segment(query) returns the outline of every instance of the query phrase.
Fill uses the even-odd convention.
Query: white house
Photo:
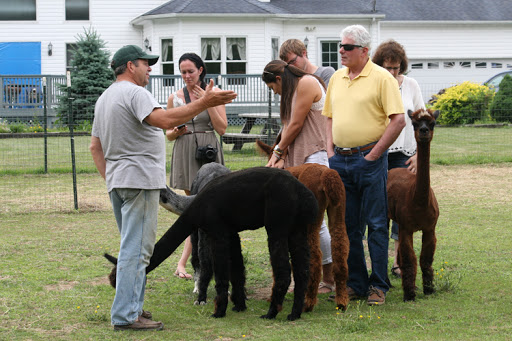
[[[153,74],[179,74],[177,60],[184,52],[197,52],[206,61],[209,73],[259,74],[269,60],[276,59],[279,46],[285,39],[298,38],[307,43],[309,58],[314,64],[340,67],[338,45],[340,32],[347,25],[360,24],[368,28],[372,35],[374,47],[383,41],[392,38],[403,44],[409,56],[409,75],[418,80],[427,100],[442,87],[467,80],[480,82],[505,69],[512,69],[512,1],[506,0],[481,1],[473,0],[413,0],[401,1],[379,0],[151,0],[140,1],[128,0],[0,0],[0,74],[30,74],[63,75],[69,62],[71,46],[84,28],[93,27],[107,43],[107,47],[112,53],[125,44],[138,44],[161,56],[159,61],[153,68]]]

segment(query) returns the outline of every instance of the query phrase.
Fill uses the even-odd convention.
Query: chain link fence
[[[90,124],[60,125],[57,111],[59,90],[56,84],[66,83],[65,77],[47,77],[45,87],[42,77],[0,77],[0,194],[0,213],[21,213],[31,211],[81,211],[110,209],[110,204],[104,181],[99,175],[89,152],[90,136]],[[266,165],[266,157],[259,154],[254,143],[256,136],[271,144],[280,128],[277,99],[268,90],[258,75],[232,75],[231,78],[211,76],[221,88],[236,90],[239,96],[235,102],[226,106],[228,117],[227,134],[221,139],[227,167],[233,170]],[[512,127],[504,123],[493,125],[474,125],[436,128],[431,154],[431,162],[438,164],[472,164],[512,162]],[[153,77],[149,88],[163,106],[168,96],[183,86],[180,75],[173,77]],[[167,169],[169,172],[173,143],[167,141]],[[240,134],[244,135],[242,140],[235,139]]]

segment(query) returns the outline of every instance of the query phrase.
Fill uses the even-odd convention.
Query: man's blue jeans
[[[349,278],[347,285],[359,295],[366,296],[370,285],[386,292],[390,289],[386,281],[387,276],[389,233],[387,222],[387,194],[386,190],[387,176],[387,152],[383,153],[380,158],[374,161],[367,161],[364,157],[370,150],[349,155],[342,155],[336,154],[329,159],[329,166],[338,172],[345,186],[346,194],[346,214],[345,218],[350,245],[348,262],[349,272]],[[363,237],[365,230],[365,222],[368,226],[368,247],[370,255],[372,271],[370,277],[368,274],[363,245]]]
[[[146,269],[155,246],[157,227],[157,218],[160,190],[124,189],[114,189],[109,193],[115,217],[121,236],[120,249],[117,266],[116,283],[116,292],[111,311],[111,321],[113,325],[126,325],[134,323],[142,312],[146,279]]]

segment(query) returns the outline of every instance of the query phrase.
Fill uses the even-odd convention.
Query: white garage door
[[[441,89],[468,81],[479,83],[483,83],[494,75],[503,71],[512,69],[512,60],[469,60],[409,60],[409,71],[407,75],[417,80],[420,86],[425,102],[427,102],[433,95],[438,93]]]

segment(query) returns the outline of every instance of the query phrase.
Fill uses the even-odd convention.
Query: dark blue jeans
[[[394,168],[406,168],[409,166],[404,163],[411,157],[406,155],[401,152],[394,152],[392,153],[388,153],[388,170],[390,170]],[[391,235],[391,239],[398,240],[398,236],[399,228],[398,224],[394,221],[392,221]]]
[[[350,245],[348,262],[349,274],[347,285],[360,295],[367,295],[370,285],[387,292],[390,288],[386,282],[387,274],[389,235],[387,219],[387,194],[386,190],[388,161],[386,152],[376,161],[367,161],[364,157],[370,150],[349,155],[342,155],[336,154],[329,159],[329,167],[336,170],[339,174],[345,186],[346,194],[346,215],[345,219]],[[363,245],[363,238],[366,223],[368,227],[368,245],[372,270],[371,275],[368,274]]]

